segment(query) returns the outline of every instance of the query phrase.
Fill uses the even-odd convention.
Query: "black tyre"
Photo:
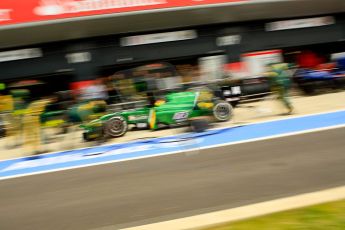
[[[230,103],[233,108],[236,108],[240,102],[241,101],[233,101],[231,102]]]
[[[213,108],[213,115],[217,122],[218,121],[223,122],[228,121],[232,118],[233,114],[233,108],[228,102],[224,101],[218,101]]]
[[[93,141],[94,139],[95,138],[90,138],[89,134],[87,133],[83,133],[83,140],[87,142]]]
[[[309,83],[310,84],[306,83],[304,83],[300,85],[300,87],[305,94],[308,95],[314,95],[315,93],[315,86],[313,84]]]
[[[210,124],[208,120],[204,119],[200,119],[202,118],[198,119],[195,119],[190,121],[190,128],[192,132],[203,132],[209,129],[210,128]]]
[[[121,116],[117,116],[113,117],[106,122],[104,129],[104,135],[107,137],[113,137],[111,138],[119,137],[123,136],[127,131],[128,127],[127,121]]]
[[[6,129],[2,127],[0,127],[0,138],[2,138],[6,136]]]

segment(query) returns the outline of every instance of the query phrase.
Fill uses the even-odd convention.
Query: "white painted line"
[[[0,178],[0,181],[10,179],[34,175],[50,173],[55,172],[68,170],[88,167],[93,166],[110,164],[120,162],[136,160],[156,157],[172,155],[181,153],[185,153],[194,151],[199,150],[203,150],[213,148],[228,146],[246,143],[266,140],[291,136],[304,134],[329,130],[341,128],[345,128],[345,124],[341,124],[343,125],[338,125],[320,128],[312,129],[301,131],[282,134],[263,137],[261,138],[256,138],[240,141],[225,143],[224,144],[212,145],[198,148],[194,148],[186,150],[180,150],[171,152],[152,155],[147,155],[133,158],[116,160],[104,162],[94,163],[63,168],[56,169],[37,172],[17,175],[5,177]]]
[[[268,123],[277,121],[281,121],[293,119],[298,118],[309,117],[313,116],[329,114],[339,112],[345,112],[345,109],[340,109],[336,110],[332,110],[325,112],[321,112],[308,114],[300,115],[291,115],[288,117],[280,118],[276,118],[268,120],[255,122],[249,122],[244,124],[238,125],[230,125],[232,124],[223,127],[219,127],[210,129],[210,131],[215,130],[220,130],[229,128],[233,128],[246,126],[251,125]],[[61,151],[47,152],[49,153],[40,154],[40,156],[59,153],[63,152],[74,151],[90,149],[98,147],[99,146],[93,146],[89,147],[79,148],[69,150]],[[132,140],[132,141],[125,142],[127,141],[116,143],[110,143],[102,145],[98,145],[104,147],[111,146],[115,146],[123,144],[129,144],[138,142],[141,140]],[[186,133],[176,134],[159,137],[145,138],[145,140],[153,140],[161,138],[166,138],[173,137],[185,134],[189,134],[188,133],[187,131]],[[3,161],[22,159],[29,157],[27,156],[23,157],[20,157],[8,159],[0,160],[0,162],[5,162]]]
[[[168,221],[157,223],[134,227],[123,229],[121,230],[177,230],[198,229],[202,229],[226,223],[265,215],[310,206],[345,199],[345,186],[335,188],[293,196],[255,204],[219,211],[188,217]],[[111,229],[111,226],[101,229]]]

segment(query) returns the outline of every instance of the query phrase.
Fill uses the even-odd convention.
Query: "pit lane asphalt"
[[[0,181],[0,230],[16,229],[116,229],[156,222],[240,206],[297,194],[345,185],[345,127],[330,130],[255,142],[173,155],[117,163],[77,169]]]

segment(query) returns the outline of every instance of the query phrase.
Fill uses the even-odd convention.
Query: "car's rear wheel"
[[[218,101],[213,108],[213,115],[217,122],[218,121],[223,122],[228,121],[232,118],[233,114],[233,108],[228,102],[224,101]]]
[[[106,122],[104,129],[104,133],[106,137],[113,137],[111,138],[119,137],[123,136],[127,131],[128,127],[127,121],[121,116],[117,116],[113,117]]]
[[[208,120],[204,118],[195,118],[197,119],[192,119],[190,122],[190,128],[192,132],[197,132],[197,133],[206,131],[206,130],[210,128],[210,124]]]
[[[234,108],[236,108],[240,102],[239,99],[238,101],[234,101],[230,102],[231,106]]]
[[[300,87],[305,94],[307,95],[311,95],[315,94],[316,88],[315,90],[315,86],[311,83],[302,83],[301,85],[300,83]]]
[[[91,138],[89,134],[87,133],[83,133],[83,140],[87,142],[93,141],[95,138]]]

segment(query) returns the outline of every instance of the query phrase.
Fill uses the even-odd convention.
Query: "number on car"
[[[173,119],[177,121],[186,120],[188,117],[189,113],[187,112],[178,112],[174,114]]]

